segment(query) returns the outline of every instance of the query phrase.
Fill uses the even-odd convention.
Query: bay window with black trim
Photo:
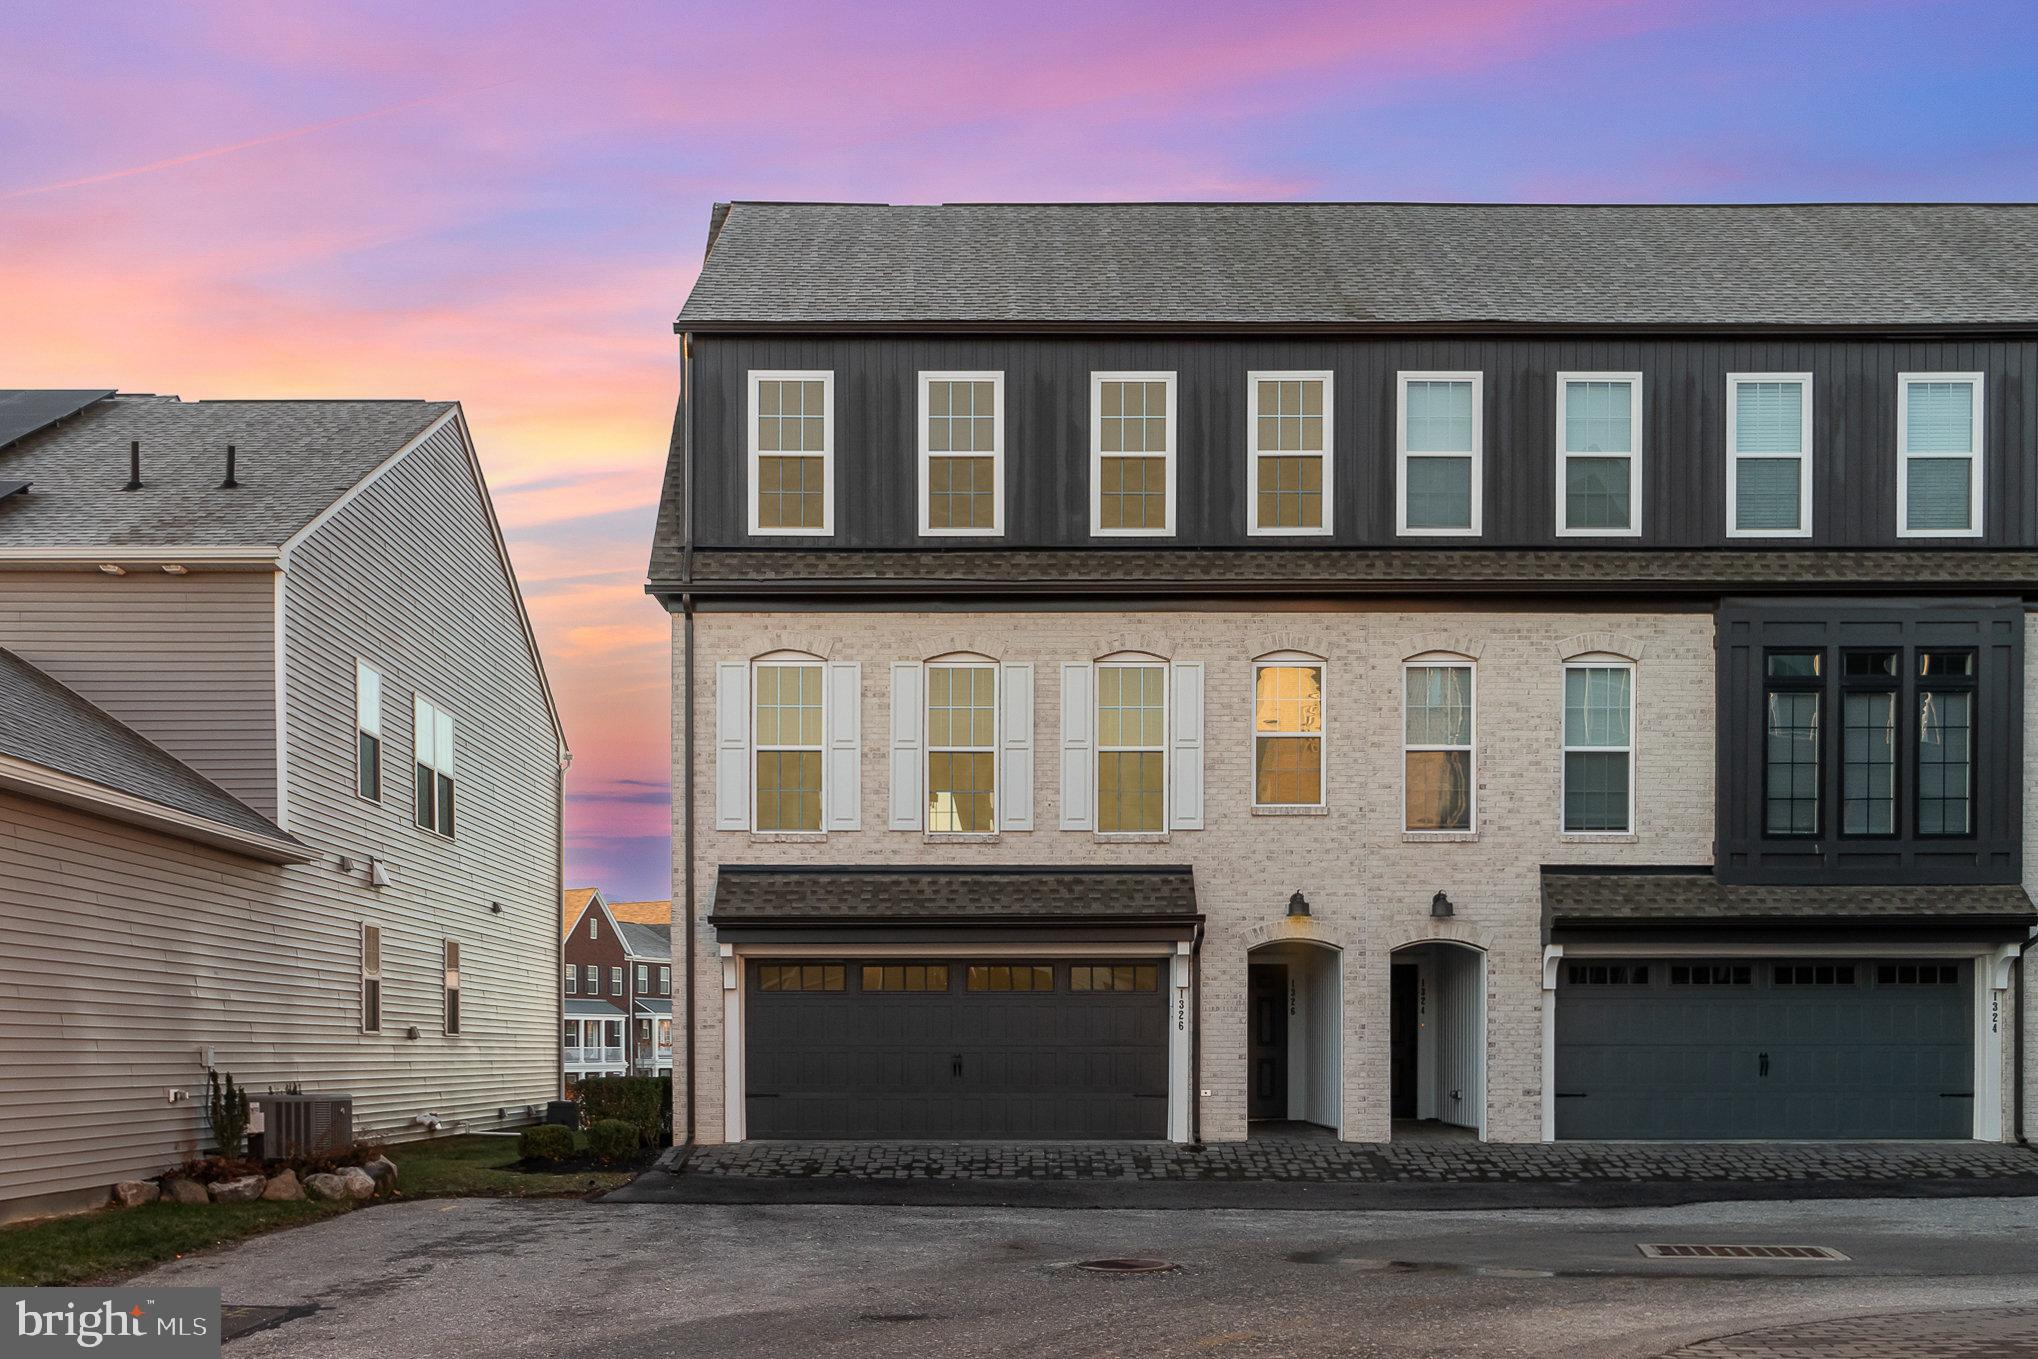
[[[1893,884],[2015,882],[2021,878],[2023,707],[2021,604],[1978,601],[1729,605],[1721,611],[1720,840],[1716,862],[1722,881]]]

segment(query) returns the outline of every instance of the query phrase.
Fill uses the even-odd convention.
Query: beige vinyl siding
[[[276,817],[275,651],[274,634],[276,576],[272,571],[193,571],[181,577],[139,566],[118,577],[92,570],[0,572],[0,646],[12,650],[267,816]]]
[[[429,1111],[457,1129],[523,1122],[559,1090],[558,737],[456,424],[383,473],[294,548],[287,563],[284,616],[290,828],[320,856],[310,865],[273,867],[40,802],[0,796],[0,1219],[8,1201],[102,1187],[119,1178],[157,1171],[197,1151],[204,1138],[202,1045],[216,1046],[219,1065],[255,1092],[298,1080],[306,1090],[353,1094],[359,1133],[398,1137],[421,1133],[414,1118]],[[411,824],[411,692],[442,702],[458,719],[459,824],[451,842]],[[384,673],[385,797],[377,804],[354,796],[354,664],[363,656]],[[382,929],[382,1032],[360,1032],[359,940],[364,921]],[[462,1033],[442,1033],[443,941],[461,944]],[[369,858],[387,862],[389,886],[369,886]],[[171,1105],[169,1087],[193,1091],[192,1102]]]

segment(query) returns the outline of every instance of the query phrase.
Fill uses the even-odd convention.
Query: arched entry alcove
[[[1390,1005],[1389,1066],[1393,1137],[1486,1135],[1486,955],[1480,948],[1450,940],[1429,940],[1395,949],[1390,958]]]
[[[1252,1135],[1303,1132],[1313,1128],[1341,1138],[1343,1131],[1342,1084],[1343,988],[1340,948],[1312,939],[1290,937],[1252,949],[1248,954],[1247,1114]]]

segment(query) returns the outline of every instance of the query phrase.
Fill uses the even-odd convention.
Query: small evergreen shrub
[[[519,1133],[519,1149],[521,1157],[527,1161],[556,1162],[569,1159],[574,1155],[575,1141],[572,1130],[556,1125],[547,1124],[525,1129]]]
[[[590,1151],[596,1159],[605,1163],[613,1163],[631,1158],[640,1148],[640,1130],[631,1123],[618,1119],[604,1119],[593,1124],[589,1132]]]
[[[590,1128],[603,1121],[618,1120],[628,1123],[635,1129],[643,1146],[658,1146],[664,1135],[664,1108],[671,1089],[671,1080],[659,1077],[605,1077],[585,1080],[577,1087],[576,1100],[580,1108],[583,1126]]]
[[[244,1149],[244,1138],[250,1119],[250,1103],[246,1092],[237,1087],[231,1074],[227,1074],[223,1083],[217,1071],[208,1070],[208,1094],[207,1117],[219,1157],[230,1159],[239,1157]]]

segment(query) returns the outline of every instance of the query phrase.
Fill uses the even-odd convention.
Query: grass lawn
[[[308,1201],[189,1205],[161,1202],[132,1209],[106,1208],[89,1213],[0,1228],[0,1286],[49,1286],[79,1283],[130,1274],[193,1252],[216,1248],[271,1231],[302,1225],[353,1210],[356,1204]],[[519,1158],[516,1138],[468,1135],[388,1147],[387,1154],[398,1165],[398,1198],[477,1196],[510,1197],[576,1196],[617,1187],[631,1178],[630,1172],[582,1172],[566,1174],[526,1174],[506,1168]]]

